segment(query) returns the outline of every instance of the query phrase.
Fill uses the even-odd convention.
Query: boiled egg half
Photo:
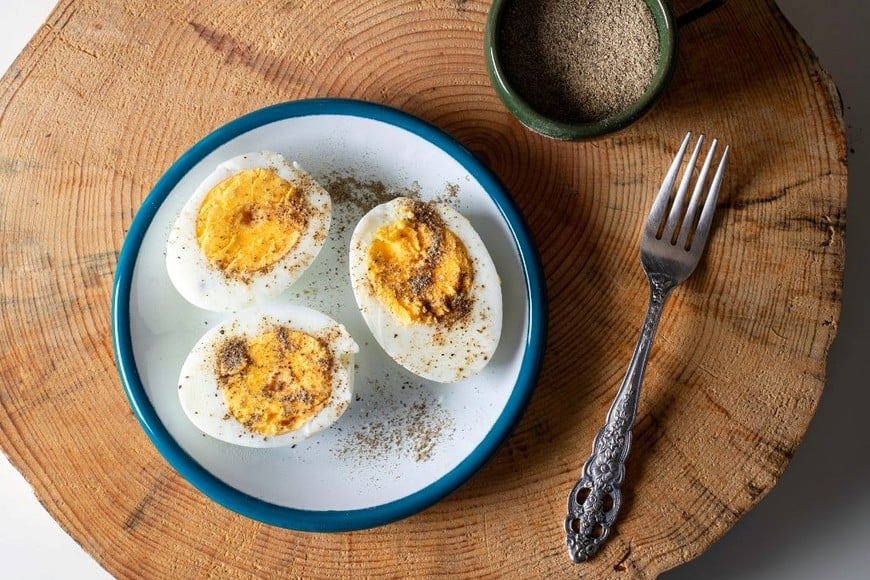
[[[196,344],[182,366],[178,390],[181,406],[193,424],[206,434],[226,442],[249,447],[274,447],[295,444],[335,423],[350,404],[353,391],[354,354],[360,350],[344,326],[319,311],[298,305],[282,304],[260,309],[252,309],[231,317],[205,334]]]
[[[478,373],[490,360],[499,342],[502,324],[502,301],[500,281],[493,262],[481,238],[466,218],[447,204],[421,201],[400,197],[374,208],[359,221],[352,235],[349,253],[351,283],[357,304],[368,327],[381,347],[401,366],[424,378],[443,383],[457,382]]]
[[[237,311],[274,297],[286,289],[311,265],[326,241],[330,225],[332,207],[330,196],[309,174],[277,153],[265,151],[242,155],[223,162],[198,186],[177,217],[168,237],[166,252],[167,271],[172,284],[184,298],[196,306],[210,311]]]

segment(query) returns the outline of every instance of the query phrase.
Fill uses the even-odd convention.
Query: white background
[[[866,65],[870,49],[870,3],[865,0],[778,0],[779,5],[833,75],[844,100],[850,151],[847,260],[839,334],[829,354],[827,384],[819,407],[806,436],[780,482],[757,507],[741,519],[729,533],[700,558],[663,575],[664,580],[708,579],[769,580],[773,579],[814,580],[822,578],[866,580],[870,575],[870,422],[866,418],[870,404],[870,386],[864,364],[870,345],[870,280],[870,228],[863,224],[870,215],[870,167],[865,134],[870,122],[870,76]],[[0,567],[4,578],[20,579],[53,578],[103,578],[109,576],[47,515],[24,480],[0,452]],[[0,71],[5,71],[51,11],[54,0],[0,0]]]

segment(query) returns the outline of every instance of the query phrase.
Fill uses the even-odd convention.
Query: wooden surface
[[[649,116],[615,137],[588,143],[559,143],[531,134],[510,117],[489,85],[481,49],[487,3],[474,0],[294,1],[166,3],[147,0],[64,0],[0,82],[0,445],[54,518],[114,576],[264,576],[346,577],[350,569],[357,575],[559,577],[651,577],[701,553],[768,492],[782,473],[810,421],[824,384],[826,354],[838,325],[844,253],[846,155],[840,105],[832,82],[771,2],[732,1],[681,31],[678,69],[662,101]],[[547,277],[552,321],[544,369],[530,406],[514,433],[481,472],[445,500],[417,516],[369,531],[331,535],[294,533],[249,521],[210,502],[167,466],[140,429],[119,384],[112,356],[109,313],[114,265],[127,228],[145,195],[166,168],[205,133],[245,112],[273,103],[313,96],[351,96],[392,105],[437,124],[465,144],[498,174],[522,208],[539,245]],[[565,501],[630,357],[648,292],[637,258],[639,232],[652,196],[681,136],[688,129],[703,129],[734,147],[717,223],[704,264],[670,301],[650,362],[628,470],[626,501],[616,533],[594,562],[570,565],[564,546]],[[694,5],[688,0],[675,3],[679,13]]]

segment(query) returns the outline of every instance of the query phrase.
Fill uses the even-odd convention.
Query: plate
[[[120,378],[133,411],[156,448],[181,475],[211,499],[236,512],[268,524],[303,531],[346,531],[382,525],[426,509],[462,484],[484,464],[515,425],[533,389],[545,346],[546,304],[544,281],[537,254],[520,214],[497,179],[469,151],[440,130],[406,113],[373,103],[339,99],[314,99],[280,104],[252,112],[212,132],[179,158],[155,185],[134,218],[118,259],[112,307],[113,342]],[[185,416],[178,401],[177,382],[181,365],[198,338],[227,315],[203,311],[187,303],[172,287],[165,269],[165,242],[175,217],[197,184],[221,162],[238,154],[271,149],[298,163],[331,191],[334,207],[329,240],[311,268],[279,298],[316,308],[344,324],[359,344],[353,404],[333,427],[293,447],[265,449],[243,448],[215,440],[198,431]],[[347,248],[354,224],[370,207],[398,194],[449,202],[472,222],[491,253],[502,282],[504,313],[502,337],[492,360],[480,374],[454,385],[430,383],[404,370],[383,354],[355,306],[347,266]]]

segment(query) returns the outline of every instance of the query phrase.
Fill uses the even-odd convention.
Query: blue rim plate
[[[196,143],[169,168],[143,202],[132,223],[120,253],[114,283],[112,306],[113,349],[120,378],[131,408],[153,444],[175,470],[209,498],[235,512],[268,524],[301,531],[334,532],[369,528],[404,518],[431,506],[465,482],[489,459],[517,422],[533,390],[540,369],[546,340],[547,315],[546,292],[539,257],[520,213],[495,176],[461,144],[437,128],[409,114],[382,105],[346,99],[312,99],[269,106],[233,120]],[[143,307],[142,276],[164,276],[143,254],[164,232],[154,225],[165,217],[172,200],[183,198],[184,185],[231,153],[231,148],[260,133],[292,142],[293,135],[276,129],[295,122],[316,128],[320,120],[335,127],[337,118],[352,131],[356,122],[366,129],[337,148],[360,147],[362,158],[370,155],[364,150],[374,128],[409,136],[413,156],[429,151],[443,157],[464,173],[460,187],[486,193],[474,202],[493,207],[492,215],[498,224],[487,226],[487,216],[469,216],[477,228],[480,221],[485,230],[504,231],[508,249],[516,263],[516,277],[506,278],[501,270],[503,288],[507,291],[505,309],[522,313],[515,324],[518,335],[506,340],[503,369],[511,369],[512,384],[507,386],[502,400],[492,404],[494,414],[477,441],[458,458],[445,457],[443,473],[429,464],[421,464],[422,484],[412,489],[401,488],[396,498],[370,505],[359,499],[333,505],[326,499],[301,508],[293,504],[296,500],[272,500],[269,493],[239,485],[215,468],[214,454],[224,465],[232,450],[216,449],[200,455],[198,449],[213,443],[190,439],[184,434],[190,426],[177,423],[161,401],[161,389],[175,389],[174,380],[164,386],[148,368],[153,355],[142,345]],[[293,466],[297,452],[317,459],[317,448],[288,451],[276,456],[257,455],[253,460],[257,466],[268,466],[272,460]],[[417,470],[418,464],[405,462],[394,480],[382,484],[387,487],[403,480],[402,469]],[[498,352],[484,372],[499,373]],[[451,387],[443,387],[439,400],[451,400]],[[348,485],[358,487],[366,483],[353,478]],[[313,171],[303,163],[319,180],[326,170]],[[216,320],[203,312],[202,324]],[[508,304],[512,292],[520,307]],[[461,447],[461,441],[454,441],[447,447]],[[311,156],[308,162],[316,165],[318,156]],[[363,347],[369,343],[354,334]]]

